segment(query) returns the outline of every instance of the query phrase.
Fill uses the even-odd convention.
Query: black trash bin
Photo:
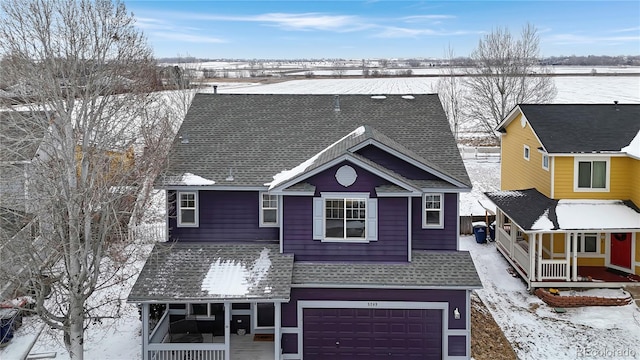
[[[0,344],[4,344],[9,342],[13,338],[14,322],[18,314],[18,310],[11,308],[0,308]]]
[[[476,222],[472,223],[474,235],[475,235],[476,241],[478,243],[485,243],[486,241],[487,235],[486,231],[487,227],[486,223],[481,221],[482,222]]]
[[[495,241],[495,225],[496,225],[495,221],[491,223],[489,227],[489,238],[491,241]]]

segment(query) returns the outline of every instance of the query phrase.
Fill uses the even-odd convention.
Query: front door
[[[610,263],[611,265],[617,267],[625,269],[631,269],[632,249],[632,233],[611,233]]]

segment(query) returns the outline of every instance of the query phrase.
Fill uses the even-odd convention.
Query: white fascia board
[[[505,128],[514,120],[518,113],[522,113],[524,117],[524,115],[519,106],[520,105],[516,105],[507,115],[496,127],[494,130],[499,132],[499,129],[504,127]]]
[[[262,186],[242,186],[220,185],[166,185],[154,187],[157,189],[171,190],[184,191],[213,190],[236,191],[257,191],[266,192],[269,188]]]
[[[413,192],[400,192],[396,193],[392,192],[384,193],[377,193],[376,191],[376,195],[378,198],[385,197],[421,197],[422,195],[421,193]]]
[[[446,181],[451,183],[456,186],[461,187],[466,187],[467,185],[463,184],[449,176],[442,173],[430,167],[425,164],[414,159],[396,150],[373,139],[369,139],[347,150],[354,153],[358,150],[368,145],[373,145],[404,161],[421,169]]]
[[[398,290],[407,289],[434,290],[457,290],[478,289],[482,289],[482,286],[430,286],[408,285],[405,286],[401,285],[377,285],[355,284],[357,285],[349,284],[292,284],[290,288],[343,288],[366,289],[394,289]]]
[[[292,185],[293,185],[324,171],[344,161],[348,161],[371,173],[391,182],[409,191],[413,192],[420,193],[420,189],[401,181],[364,163],[348,154],[344,154],[308,172],[304,172],[289,180],[274,187],[271,191],[281,191]]]
[[[182,299],[179,300],[175,299],[151,300],[145,300],[127,299],[126,301],[127,303],[146,304],[189,304],[212,303],[253,303],[257,302],[272,303],[286,303],[290,302],[290,298],[284,298],[280,299],[276,298],[254,298],[250,299],[242,298],[244,299],[224,298],[225,299],[219,298],[221,299],[192,299],[188,300]]]
[[[628,156],[627,154],[619,151],[614,152],[590,152],[568,153],[553,153],[549,154],[550,156],[563,157],[624,157]]]
[[[466,193],[471,192],[472,189],[467,187],[463,187],[465,188],[458,188],[454,189],[448,188],[421,188],[421,191],[424,193],[438,192],[441,193]]]

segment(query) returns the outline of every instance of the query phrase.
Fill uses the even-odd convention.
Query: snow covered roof
[[[535,189],[527,189],[524,190],[489,192],[484,194],[512,220],[525,231],[546,231],[589,230],[594,231],[603,230],[640,230],[640,210],[631,200],[601,200],[585,199],[555,200],[547,197]]]
[[[165,176],[158,179],[159,186],[179,186],[183,175],[189,172],[214,182],[216,186],[263,187],[267,184],[273,185],[309,171],[346,150],[348,144],[354,145],[366,138],[357,136],[364,130],[367,139],[373,139],[422,164],[441,176],[468,187],[470,182],[437,95],[416,95],[411,99],[393,95],[382,99],[373,99],[368,95],[339,95],[339,112],[335,108],[336,98],[332,95],[270,94],[196,94],[175,140],[169,158],[169,166]],[[180,136],[187,137],[189,142],[180,142]]]
[[[189,243],[158,243],[153,249],[128,297],[129,302],[187,301],[221,300],[289,300],[293,261],[293,255],[279,254],[279,246],[271,244]]]
[[[549,154],[560,153],[581,153],[620,152],[623,147],[629,145],[640,129],[640,104],[615,104],[521,104],[516,107],[505,120],[499,125],[498,130],[504,130],[509,123],[515,119],[518,107],[521,110],[545,149]]]
[[[295,262],[292,281],[294,285],[352,286],[354,287],[363,286],[411,287],[415,288],[426,287],[444,287],[481,288],[482,286],[473,262],[469,253],[465,251],[413,251],[411,263],[333,263]]]
[[[621,149],[621,151],[626,153],[630,156],[640,159],[640,130],[639,130],[636,135],[629,144]]]

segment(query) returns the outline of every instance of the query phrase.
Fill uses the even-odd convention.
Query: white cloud
[[[226,43],[227,41],[223,39],[214,37],[198,35],[177,32],[159,31],[154,31],[150,33],[155,37],[165,39],[176,40],[185,42],[196,43]]]
[[[587,35],[565,34],[556,34],[546,38],[545,41],[558,45],[572,45],[595,44],[607,45],[618,44],[624,42],[640,41],[640,35],[632,36],[595,36]]]

